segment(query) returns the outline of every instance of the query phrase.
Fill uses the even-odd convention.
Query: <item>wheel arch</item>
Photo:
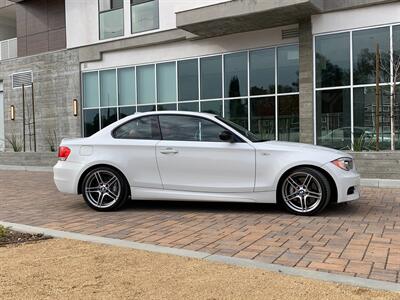
[[[129,182],[126,177],[124,173],[118,168],[112,165],[104,163],[101,163],[93,165],[90,166],[81,173],[83,174],[81,174],[78,182],[77,191],[78,194],[82,194],[82,184],[85,177],[88,173],[96,168],[101,167],[105,167],[110,168],[114,170],[120,174],[124,179],[129,188],[130,188]]]
[[[331,174],[322,168],[314,165],[307,164],[304,164],[300,165],[294,166],[285,171],[280,177],[278,181],[276,192],[276,194],[277,202],[281,201],[280,192],[281,187],[286,175],[295,170],[300,168],[307,167],[318,171],[324,175],[327,179],[329,183],[333,193],[330,202],[335,202],[336,204],[338,197],[338,191],[336,183],[334,179]]]

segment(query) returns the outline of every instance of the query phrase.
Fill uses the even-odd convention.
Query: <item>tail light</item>
[[[58,156],[59,160],[66,161],[69,156],[71,152],[70,148],[64,146],[60,146],[58,150]]]

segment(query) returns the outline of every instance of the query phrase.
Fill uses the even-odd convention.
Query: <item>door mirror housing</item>
[[[233,143],[234,141],[234,140],[233,136],[231,132],[227,130],[225,130],[221,132],[219,136],[220,139],[225,142],[229,142]]]

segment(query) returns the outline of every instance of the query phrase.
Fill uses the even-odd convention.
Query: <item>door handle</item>
[[[160,150],[160,153],[165,154],[177,154],[179,151],[175,149],[171,148],[168,148]]]

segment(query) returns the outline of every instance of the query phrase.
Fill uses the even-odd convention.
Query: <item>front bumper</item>
[[[58,190],[63,193],[76,194],[78,193],[78,185],[80,174],[81,168],[82,170],[82,165],[78,163],[71,162],[65,161],[58,161],[56,165],[53,167],[54,181]]]
[[[331,174],[336,184],[337,190],[337,202],[340,203],[356,200],[360,198],[360,175],[354,169],[349,171],[345,171],[340,169],[333,164],[329,163],[324,165],[324,169],[330,174]]]

